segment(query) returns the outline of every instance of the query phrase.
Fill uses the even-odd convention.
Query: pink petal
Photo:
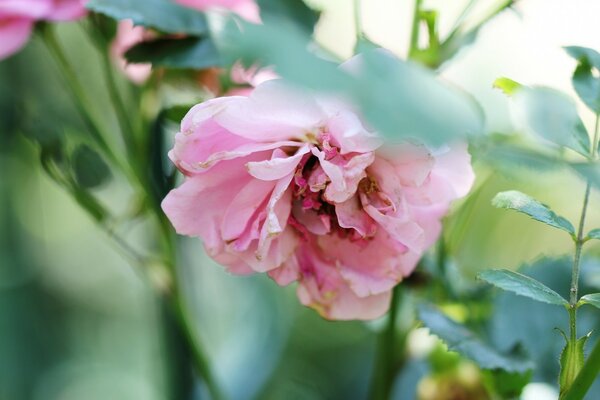
[[[27,42],[33,29],[33,21],[28,19],[11,19],[7,20],[0,20],[0,45],[0,60],[8,57],[20,50]]]
[[[297,150],[295,155],[288,157],[286,153],[278,149],[274,151],[274,157],[268,160],[257,162],[251,162],[246,165],[249,173],[257,179],[269,181],[281,179],[294,172],[303,156],[309,152],[309,147],[306,145]]]
[[[316,129],[324,118],[324,114],[312,96],[305,92],[287,85],[279,80],[271,80],[258,86],[249,97],[230,97],[231,101],[228,106],[215,116],[215,120],[232,133],[258,142],[283,141],[294,139],[304,139]]]
[[[53,7],[51,11],[44,17],[48,20],[59,21],[68,21],[75,20],[81,18],[86,15],[87,11],[84,6],[85,0],[53,0]]]
[[[299,268],[297,259],[295,255],[293,255],[286,261],[285,261],[281,267],[274,269],[269,271],[268,274],[278,285],[282,286],[286,286],[297,280],[299,277]]]
[[[336,203],[335,208],[338,224],[343,228],[354,229],[363,237],[369,237],[374,235],[377,228],[373,220],[363,210],[358,196],[354,196],[344,202],[340,203]]]
[[[46,16],[53,6],[53,0],[2,0],[0,3],[0,20],[3,20],[11,18],[20,18],[33,20],[40,19]]]
[[[251,179],[238,193],[233,192],[234,198],[228,206],[223,218],[221,226],[221,234],[224,241],[231,241],[236,239],[243,233],[251,218],[261,206],[264,207],[263,203],[271,193],[275,186],[275,182],[267,182],[255,179]]]
[[[354,113],[344,110],[339,112],[334,116],[328,120],[327,126],[329,131],[339,144],[341,154],[346,154],[354,152],[364,153],[373,151],[380,147],[383,143],[377,134],[367,131],[358,117]]]

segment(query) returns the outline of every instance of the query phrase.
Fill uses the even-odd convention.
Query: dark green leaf
[[[572,235],[576,234],[573,225],[566,219],[556,214],[549,208],[536,200],[525,194],[517,191],[505,191],[497,194],[491,202],[495,207],[514,210],[527,215],[536,220],[565,231]]]
[[[194,105],[176,105],[164,110],[164,118],[172,122],[179,124],[187,113]]]
[[[450,350],[455,351],[477,363],[483,369],[495,370],[499,369],[511,372],[518,372],[523,373],[533,368],[532,363],[520,357],[508,356],[500,353],[484,342],[468,329],[464,326],[452,320],[436,309],[431,306],[425,305],[421,305],[418,310],[419,317],[430,331],[446,343]]]
[[[297,25],[300,28],[311,34],[319,18],[319,13],[306,5],[303,0],[257,0],[257,1],[263,21],[267,22],[273,18],[280,20],[286,20]]]
[[[492,87],[499,89],[507,95],[511,97],[513,95],[524,86],[510,78],[502,77],[495,80]]]
[[[193,35],[205,35],[208,31],[208,25],[204,14],[192,9],[181,6],[170,0],[91,0],[86,3],[86,7],[91,10],[108,16],[118,20],[128,19],[132,19],[134,24],[157,29],[164,32],[173,33],[185,33]]]
[[[593,293],[595,294],[590,294],[582,296],[579,302],[580,305],[585,304],[589,304],[597,308],[600,308],[600,293]]]
[[[600,77],[594,76],[593,69],[596,73],[600,72],[600,54],[593,49],[574,46],[569,47],[565,47],[566,52],[578,61],[578,65],[573,75],[572,82],[575,90],[584,103],[595,113],[600,113]]]
[[[86,145],[81,145],[75,149],[71,157],[75,179],[78,185],[87,189],[94,188],[101,185],[107,181],[111,175],[109,167],[100,156],[99,154]]]
[[[73,188],[71,192],[73,196],[79,205],[85,210],[98,222],[103,222],[106,218],[107,212],[103,206],[98,202],[96,198],[85,189],[77,188]]]
[[[560,393],[563,394],[570,388],[579,373],[583,367],[585,358],[584,355],[584,348],[587,341],[591,334],[591,332],[577,340],[572,341],[568,340],[560,356],[560,364],[561,368],[559,378]]]
[[[531,380],[533,374],[533,370],[530,370],[524,373],[512,372],[508,372],[500,370],[494,371],[486,371],[486,374],[492,382],[495,393],[501,396],[502,399],[518,399],[524,388]]]
[[[180,39],[164,38],[143,42],[133,47],[126,52],[125,56],[128,61],[134,63],[151,63],[155,66],[160,66],[172,68],[193,69],[202,69],[217,66],[220,64],[219,56],[217,50],[211,40],[206,37],[200,38],[194,37]]]
[[[513,271],[505,270],[489,270],[482,272],[478,275],[479,279],[483,280],[495,286],[507,291],[541,302],[557,305],[568,306],[568,302],[560,295],[540,282],[527,276]]]
[[[514,114],[517,125],[525,131],[546,139],[560,146],[567,147],[587,157],[590,153],[590,142],[588,134],[579,116],[574,102],[566,95],[553,89],[543,87],[523,88],[514,94],[515,104]]]

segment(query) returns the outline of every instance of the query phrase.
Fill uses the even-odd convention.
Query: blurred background
[[[35,38],[21,54],[0,63],[0,370],[0,400],[179,399],[191,391],[198,398],[205,398],[203,386],[192,376],[186,354],[161,303],[88,216],[41,170],[35,147],[21,133],[49,136],[83,128],[80,121],[71,117],[75,112],[45,48]],[[361,322],[330,322],[298,304],[293,287],[279,288],[265,276],[233,277],[205,256],[198,240],[182,239],[180,261],[190,307],[196,316],[197,331],[216,371],[217,379],[233,399],[359,399],[367,397],[377,344],[377,334],[385,321]],[[499,190],[519,189],[543,201],[570,220],[578,220],[585,185],[568,172],[539,173],[523,169],[502,169],[488,164],[474,156],[478,180],[472,195],[456,206],[445,235],[458,287],[466,292],[477,289],[476,272],[491,267],[515,268],[528,263],[530,272],[561,293],[568,292],[571,245],[567,236],[521,216],[492,208],[489,201]],[[571,44],[600,49],[599,0],[520,0],[513,11],[504,12],[484,27],[475,43],[442,68],[441,76],[475,96],[485,109],[488,132],[512,133],[508,100],[491,85],[496,78],[504,75],[523,83],[553,86],[576,98],[570,80],[575,63],[560,47]],[[563,339],[551,330],[566,323],[566,315],[551,308],[509,295],[497,295],[490,304],[507,312],[497,313],[485,329],[495,345],[506,350],[523,341],[540,367],[522,396],[527,400],[556,398],[557,358]],[[396,378],[393,395],[395,399],[488,399],[474,388],[465,398],[448,394],[461,392],[444,386],[428,358],[440,346],[423,329],[409,332],[406,365]],[[364,29],[371,39],[404,57],[408,47],[412,0],[371,0],[363,2]],[[355,38],[352,0],[310,0],[310,4],[323,12],[317,30],[318,40],[329,50],[343,58],[350,57]],[[83,81],[99,107],[111,118],[97,58],[77,23],[61,24],[60,33]],[[584,293],[600,289],[599,244],[588,245],[582,284]],[[127,210],[128,188],[124,181],[114,179],[96,192],[113,209]],[[463,366],[451,380],[475,387],[485,381],[475,367],[445,354],[440,359]],[[426,1],[429,6],[440,10],[440,31],[447,30],[466,1]],[[144,222],[130,226],[126,236],[135,243],[147,243]],[[600,227],[600,209],[596,192],[592,198],[587,228]],[[582,330],[600,327],[598,312],[582,310]],[[590,132],[593,127],[592,114],[581,105],[580,112]],[[468,304],[455,304],[457,317],[472,311]],[[493,2],[482,0],[476,5],[483,10]],[[598,383],[589,398],[600,398]]]

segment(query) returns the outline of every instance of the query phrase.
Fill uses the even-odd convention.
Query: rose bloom
[[[389,307],[392,288],[411,273],[425,250],[436,241],[441,231],[441,219],[447,212],[451,201],[467,194],[474,180],[466,145],[458,144],[440,149],[431,149],[416,143],[382,146],[382,140],[364,124],[356,111],[344,102],[292,88],[280,80],[271,80],[259,85],[248,97],[238,96],[216,98],[194,106],[183,120],[169,157],[186,177],[183,184],[169,193],[161,205],[178,233],[201,238],[208,254],[234,274],[265,272],[281,286],[297,282],[297,294],[302,303],[315,309],[328,319],[373,319],[385,313]]]
[[[65,21],[77,19],[85,15],[84,1],[76,0],[0,0],[0,60],[6,58],[20,50],[27,42],[31,34],[36,21],[40,20],[61,21]]]
[[[256,4],[255,0],[174,0],[179,4],[202,11],[213,10],[217,10],[219,9],[233,12],[245,19],[251,22],[260,22],[260,17],[258,5]]]

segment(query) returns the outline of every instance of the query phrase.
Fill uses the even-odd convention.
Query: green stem
[[[389,399],[395,376],[397,369],[396,359],[397,351],[396,343],[397,345],[396,325],[400,296],[400,285],[397,285],[393,290],[387,325],[378,338],[378,346],[374,372],[371,381],[370,398],[373,400],[382,400]]]
[[[357,40],[361,40],[360,39],[363,35],[362,13],[362,4],[361,0],[354,0],[354,17],[356,36]]]
[[[192,358],[195,368],[200,376],[204,381],[212,399],[213,400],[221,400],[225,398],[218,385],[205,352],[193,325],[193,319],[185,301],[185,294],[181,287],[177,274],[176,250],[175,241],[171,230],[167,225],[163,224],[164,219],[157,215],[163,244],[173,276],[173,284],[172,291],[168,294],[169,302],[187,343],[189,349],[192,353]]]
[[[413,17],[411,25],[411,32],[409,48],[408,56],[409,58],[413,57],[415,52],[418,50],[420,31],[420,16],[421,10],[422,0],[415,0],[414,5],[414,10]]]
[[[580,220],[576,239],[575,240],[575,252],[572,270],[572,276],[570,292],[570,304],[571,308],[575,308],[578,300],[578,288],[580,264],[582,247],[584,242],[583,234],[591,189],[591,182],[588,180],[586,184],[586,188],[584,198]]]
[[[600,339],[594,347],[572,385],[569,389],[561,398],[561,400],[582,400],[600,373]]]
[[[78,110],[89,130],[90,135],[104,155],[111,161],[127,170],[124,163],[117,157],[102,132],[101,125],[94,119],[91,105],[83,88],[78,80],[76,72],[68,60],[62,48],[59,43],[51,25],[45,25],[42,29],[44,42],[59,66],[62,73],[66,81],[75,106]]]
[[[108,53],[105,48],[99,48],[100,52],[106,81],[111,102],[115,110],[119,124],[120,125],[129,158],[132,162],[137,159],[138,148],[135,139],[135,131],[130,121],[125,105],[119,92],[113,70],[113,66]]]

